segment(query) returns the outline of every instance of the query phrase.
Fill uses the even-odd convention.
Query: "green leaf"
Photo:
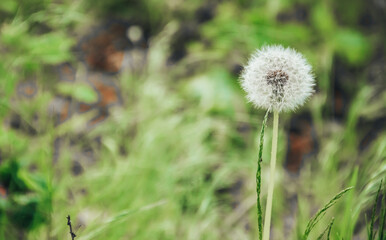
[[[68,83],[61,83],[59,84],[58,85],[58,90],[61,94],[73,97],[74,98],[79,101],[87,103],[92,103],[97,101],[98,100],[98,96],[97,94],[91,86],[85,84],[81,84],[77,83],[76,84]]]
[[[16,20],[10,24],[6,24],[2,26],[1,31],[0,39],[4,44],[14,46],[20,46],[21,43],[26,40],[28,28],[29,27],[27,23]]]
[[[345,58],[352,64],[359,64],[366,60],[371,54],[371,44],[369,40],[363,35],[359,32],[349,29],[341,29],[331,36],[334,38],[335,49],[337,52],[339,54]]]
[[[0,1],[0,10],[7,11],[5,12],[13,13],[17,10],[18,6],[18,2],[13,0],[4,0]]]
[[[70,49],[73,44],[73,40],[60,33],[51,33],[43,35],[33,38],[29,41],[27,46],[32,57],[39,59],[44,63],[51,64],[57,64],[65,61],[70,59],[71,57]]]
[[[203,109],[213,114],[222,114],[230,116],[234,115],[234,105],[232,103],[236,97],[236,90],[235,83],[237,82],[230,74],[225,71],[221,69],[215,69],[215,70],[200,76],[196,77],[192,82],[187,85],[187,91],[191,92],[193,96],[198,98]]]
[[[335,22],[334,17],[331,10],[326,4],[325,2],[319,2],[321,3],[315,5],[312,11],[312,22],[315,28],[321,32],[321,33],[329,36],[333,31],[334,33],[335,26]]]

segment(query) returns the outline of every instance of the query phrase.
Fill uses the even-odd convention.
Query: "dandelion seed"
[[[285,48],[281,46],[267,46],[257,51],[253,54],[241,75],[240,79],[241,85],[247,94],[247,99],[257,107],[280,112],[293,110],[302,105],[305,101],[313,92],[314,78],[311,72],[311,67],[306,60],[301,54],[290,48]]]

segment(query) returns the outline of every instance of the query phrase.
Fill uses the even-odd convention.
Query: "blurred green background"
[[[255,211],[255,176],[257,156],[257,139],[264,111],[254,109],[246,100],[238,82],[238,76],[249,56],[255,49],[267,44],[279,44],[292,47],[304,54],[313,67],[317,84],[315,93],[305,106],[292,113],[282,114],[280,121],[278,159],[280,166],[274,195],[272,239],[300,239],[310,217],[340,190],[349,186],[356,187],[333,207],[311,233],[310,239],[315,239],[335,216],[331,239],[366,239],[366,227],[379,183],[386,175],[385,13],[385,1],[344,0],[340,1],[274,0],[270,1],[182,0],[0,0],[0,175],[0,239],[71,239],[66,217],[71,216],[76,239],[257,239],[257,219]],[[267,187],[271,133],[269,120],[263,159],[263,203]]]

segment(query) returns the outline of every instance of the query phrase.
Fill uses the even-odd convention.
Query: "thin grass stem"
[[[334,218],[333,218],[329,226],[328,232],[327,235],[327,240],[330,240],[330,237],[332,226],[334,222]]]
[[[381,219],[380,219],[378,240],[381,240],[386,239],[384,232],[385,225],[386,219],[386,200],[385,202],[386,196],[386,191],[383,191],[383,194],[381,206],[381,216],[380,214]],[[382,186],[382,181],[381,184]]]
[[[375,239],[376,233],[374,233],[374,225],[376,213],[377,204],[381,190],[383,181],[382,183],[382,180],[381,182],[378,189],[373,206],[372,212],[371,219],[370,227],[368,235],[368,239],[371,240]]]
[[[332,219],[328,225],[325,229],[319,236],[317,239],[318,240],[322,240],[324,235],[327,233],[329,234],[327,234],[327,238],[328,240],[330,235],[331,229],[335,219],[333,217]]]
[[[278,140],[278,131],[279,115],[277,111],[276,110],[274,111],[273,126],[272,148],[271,151],[270,172],[270,179],[268,189],[268,194],[266,208],[266,212],[265,216],[264,225],[263,240],[269,240],[270,234],[271,215],[272,209],[273,194],[274,188],[275,171],[276,165],[277,144]]]
[[[262,239],[263,231],[262,210],[260,194],[261,196],[261,166],[263,149],[264,141],[264,132],[269,112],[269,110],[267,110],[267,111],[264,118],[261,129],[259,143],[259,152],[257,164],[256,179],[256,183],[257,203],[257,208],[258,226],[259,238],[260,240]]]
[[[316,213],[314,217],[312,217],[308,223],[302,239],[305,240],[307,240],[309,235],[311,231],[320,220],[325,215],[327,210],[331,207],[336,204],[336,203],[346,192],[350,191],[353,187],[350,187],[343,190],[336,195],[321,209]]]

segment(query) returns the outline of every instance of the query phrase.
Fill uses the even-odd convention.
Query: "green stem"
[[[271,151],[270,172],[270,179],[268,189],[268,194],[266,207],[266,211],[264,225],[263,240],[269,240],[270,234],[270,227],[271,219],[272,205],[274,186],[275,173],[276,161],[277,148],[278,136],[278,129],[279,115],[277,111],[275,109],[274,113],[273,124],[272,150]]]
[[[262,218],[263,214],[262,213],[262,209],[260,197],[261,193],[261,167],[263,150],[264,140],[264,133],[268,116],[268,115],[270,111],[268,109],[263,120],[261,131],[260,134],[260,139],[259,154],[257,162],[256,183],[257,203],[257,210],[258,224],[259,240],[262,240],[263,230],[263,225]]]

